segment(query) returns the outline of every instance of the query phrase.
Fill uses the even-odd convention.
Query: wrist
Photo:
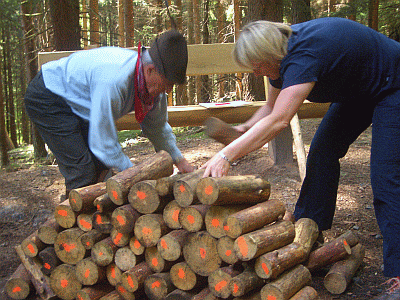
[[[231,165],[232,163],[230,159],[221,151],[220,152],[219,150],[218,155],[225,160]]]

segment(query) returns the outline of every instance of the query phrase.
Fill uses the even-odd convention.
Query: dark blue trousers
[[[73,189],[89,185],[96,183],[100,172],[107,168],[93,155],[88,146],[88,137],[89,123],[81,118],[74,114],[70,107],[63,98],[53,93],[45,87],[41,71],[35,77],[30,83],[27,89],[24,100],[27,113],[39,132],[44,141],[55,156],[61,173],[64,177],[67,191]]]
[[[364,130],[372,124],[371,164],[371,183],[373,191],[375,213],[383,238],[384,275],[389,277],[400,276],[400,124],[400,89],[385,96],[380,102],[372,104],[364,103],[353,104],[333,103],[324,117],[312,141],[307,160],[307,167],[306,174],[295,210],[295,218],[312,218],[318,225],[320,230],[326,230],[331,228],[335,211],[340,172],[340,166],[339,159],[345,156],[350,146]]]

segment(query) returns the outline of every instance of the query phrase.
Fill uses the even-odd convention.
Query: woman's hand
[[[248,127],[246,125],[242,124],[232,127],[239,132],[241,133],[245,133],[248,129]]]
[[[195,169],[195,167],[190,164],[189,163],[184,157],[180,158],[175,162],[175,164],[178,169],[180,173],[189,173],[194,171]]]
[[[208,176],[215,177],[221,177],[226,176],[229,170],[230,166],[229,162],[225,159],[223,157],[220,153],[218,153],[212,157],[208,162],[201,167],[201,169],[205,169],[205,171],[203,175],[203,177],[210,177]]]

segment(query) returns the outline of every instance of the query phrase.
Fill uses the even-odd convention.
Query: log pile
[[[313,270],[331,266],[324,280],[325,287],[333,294],[343,294],[363,259],[364,248],[350,231],[332,241],[318,246],[317,239],[319,231],[315,222],[310,219],[301,219],[295,222],[283,219],[286,209],[282,201],[270,199],[270,185],[265,179],[255,176],[227,176],[223,178],[202,178],[203,171],[199,170],[190,174],[172,175],[172,158],[163,150],[141,164],[114,175],[105,182],[71,191],[69,199],[57,206],[53,218],[42,225],[40,229],[27,238],[16,248],[21,264],[7,283],[5,291],[11,299],[27,299],[35,293],[42,299],[108,300],[113,299],[189,299],[193,300],[210,299],[318,299],[317,291],[311,287]]]

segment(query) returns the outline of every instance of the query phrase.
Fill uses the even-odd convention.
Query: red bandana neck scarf
[[[144,76],[143,65],[141,59],[141,53],[142,51],[141,46],[141,42],[139,42],[138,49],[138,55],[137,60],[134,77],[135,101],[134,100],[135,116],[136,120],[140,123],[142,123],[144,119],[147,114],[152,108],[154,104],[154,98],[151,98],[148,92]]]

